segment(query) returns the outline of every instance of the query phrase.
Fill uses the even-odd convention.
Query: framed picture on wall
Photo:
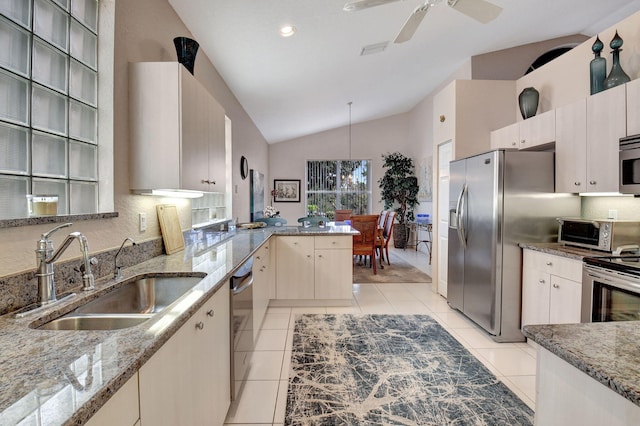
[[[274,202],[301,202],[300,193],[300,188],[301,180],[291,180],[293,179],[284,180],[274,179]]]

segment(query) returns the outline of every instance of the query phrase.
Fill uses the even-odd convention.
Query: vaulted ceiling
[[[483,24],[448,6],[446,1],[439,0],[428,12],[411,40],[398,44],[393,41],[409,16],[425,0],[402,0],[354,12],[343,11],[346,0],[168,0],[172,5],[258,128],[270,144],[346,125],[349,120],[348,102],[352,102],[352,121],[357,123],[409,111],[472,56],[530,43],[573,34],[593,36],[640,9],[640,0],[490,0],[504,10],[490,23]],[[363,47],[388,42],[387,48],[377,53],[361,55]],[[294,26],[297,31],[292,37],[282,37],[278,30],[285,24]]]

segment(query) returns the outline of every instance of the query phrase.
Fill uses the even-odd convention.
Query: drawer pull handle
[[[207,312],[207,316],[212,317],[215,315],[215,311],[212,309],[208,311]]]
[[[196,324],[195,326],[197,330],[203,330],[204,328],[204,323],[201,321],[197,323]]]
[[[558,284],[553,284],[553,287],[557,289],[560,287]]]
[[[544,284],[546,281],[543,279],[539,279],[539,283],[542,284]]]
[[[547,261],[546,264],[548,266],[552,266],[553,263],[551,261]]]

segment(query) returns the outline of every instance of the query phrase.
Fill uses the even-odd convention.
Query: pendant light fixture
[[[352,105],[353,101],[349,101],[347,104],[349,108],[349,123],[348,130],[349,154],[348,158],[350,162],[352,158]]]

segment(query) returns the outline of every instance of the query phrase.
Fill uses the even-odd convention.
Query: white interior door
[[[452,159],[452,141],[448,141],[438,146],[438,221],[438,250],[437,254],[438,270],[438,277],[437,290],[443,297],[447,298],[447,281],[448,259],[448,236],[449,214],[449,164]]]

